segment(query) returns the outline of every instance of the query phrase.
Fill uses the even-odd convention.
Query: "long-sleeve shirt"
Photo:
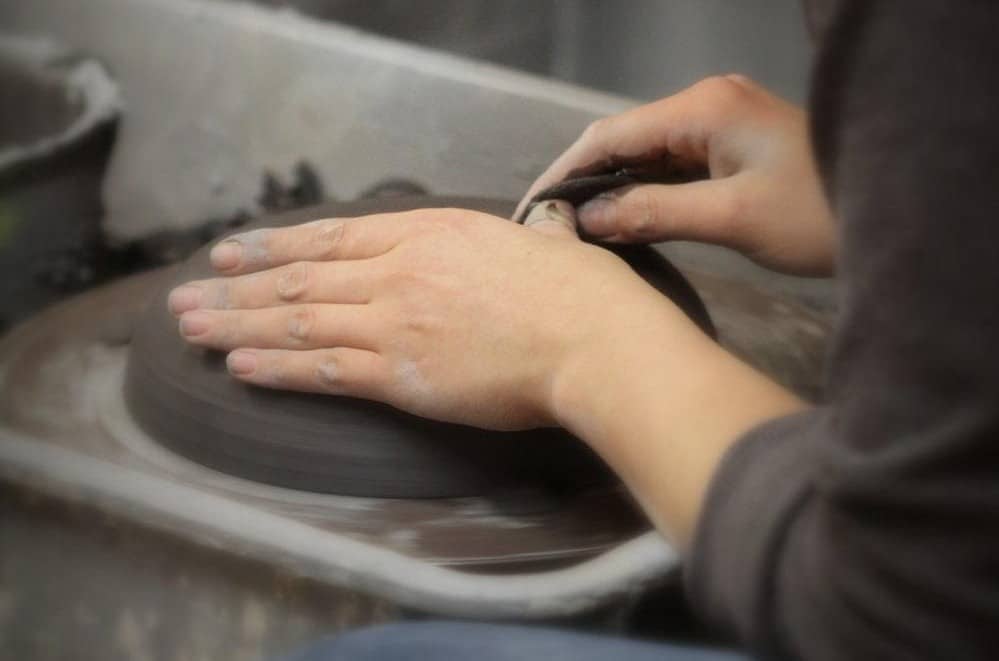
[[[730,449],[712,481],[689,562],[687,578],[691,600],[703,616],[764,657],[819,659],[999,659],[999,3],[989,0],[846,0],[813,3],[812,14],[823,19],[810,100],[813,142],[825,189],[840,225],[839,292],[841,314],[828,358],[826,399],[820,407],[755,428]]]

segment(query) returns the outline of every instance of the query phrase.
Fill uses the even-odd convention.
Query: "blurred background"
[[[262,213],[332,198],[352,200],[393,179],[432,193],[517,198],[552,159],[593,119],[669,94],[712,74],[741,72],[796,102],[805,98],[811,48],[797,0],[719,0],[508,0],[501,2],[450,0],[259,0],[255,3],[231,0],[0,0],[0,92],[3,96],[0,173],[0,329],[57,298],[122,273],[179,259],[223,230]]]
[[[448,0],[429,0],[414,3],[403,0],[258,0],[271,6],[291,8],[321,19],[337,21],[375,33],[638,99],[656,99],[713,74],[737,72],[751,76],[787,98],[804,101],[810,56],[810,46],[799,0],[622,0],[507,0],[503,2]]]

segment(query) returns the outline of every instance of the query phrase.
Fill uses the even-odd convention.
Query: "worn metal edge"
[[[304,43],[319,49],[346,52],[404,69],[489,89],[551,102],[556,105],[609,114],[639,104],[637,100],[526,72],[462,55],[454,54],[356,28],[332,21],[325,21],[308,16],[292,8],[273,8],[246,2],[206,2],[202,0],[171,0],[171,9],[178,12],[187,12],[201,19],[241,21],[253,29],[272,33],[288,40]],[[161,5],[163,0],[129,0]]]
[[[182,536],[199,544],[270,562],[279,554],[282,565],[305,577],[370,594],[419,611],[443,615],[477,618],[543,619],[568,616],[589,611],[657,582],[678,565],[676,552],[655,532],[645,533],[601,555],[571,567],[541,573],[495,576],[472,574],[441,567],[281,517],[217,495],[206,493],[89,457],[77,452],[29,439],[0,426],[0,477],[54,496],[90,503],[145,527]]]

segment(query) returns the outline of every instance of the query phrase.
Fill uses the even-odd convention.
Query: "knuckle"
[[[708,124],[722,130],[745,121],[759,112],[762,97],[755,83],[739,73],[708,78],[695,85],[693,89],[702,97],[697,100],[703,105]]]
[[[395,292],[406,292],[414,286],[418,286],[418,274],[415,268],[412,270],[401,268],[397,268],[387,272],[384,276],[384,283],[389,290]]]
[[[756,84],[754,80],[744,74],[738,73],[730,73],[722,77],[732,82],[745,88],[755,88]]]
[[[335,392],[343,390],[343,380],[339,362],[334,352],[330,352],[319,360],[314,369],[314,379],[317,385],[324,390]]]
[[[424,235],[428,236],[464,230],[463,224],[454,212],[454,210],[446,209],[432,217],[422,220],[419,226],[419,232]]]
[[[435,266],[428,257],[411,257],[408,261],[407,267],[396,269],[387,276],[388,285],[398,292],[405,293],[409,296],[407,303],[416,306],[416,300],[413,296],[419,296],[419,293],[432,288],[434,284],[433,270]]]
[[[430,334],[437,328],[438,324],[435,317],[423,310],[411,310],[406,316],[403,322],[403,327],[406,332],[413,335],[425,335]]]
[[[313,268],[309,262],[298,262],[283,268],[279,274],[275,284],[276,292],[279,299],[285,301],[292,301],[304,298],[313,278],[312,272]]]
[[[347,224],[345,221],[337,219],[328,219],[320,222],[316,231],[314,238],[317,247],[317,251],[320,259],[330,260],[336,259],[341,250],[341,246],[343,243]]]
[[[442,208],[430,218],[425,219],[425,224],[420,227],[427,229],[427,233],[451,234],[456,232],[466,234],[472,231],[476,224],[477,214],[466,209],[454,208]]]
[[[739,92],[739,83],[728,76],[724,75],[716,75],[703,79],[697,86],[713,95],[721,97],[728,97]]]
[[[288,320],[287,329],[288,338],[299,344],[308,344],[313,334],[316,313],[312,306],[302,306],[291,314]]]
[[[745,101],[749,91],[746,86],[728,76],[719,75],[707,78],[696,84],[693,89],[704,95],[708,103],[722,113],[737,108],[739,104]]]
[[[597,144],[601,143],[604,138],[607,134],[612,120],[610,117],[602,117],[590,122],[584,130],[581,136],[580,140],[585,143],[593,143]]]

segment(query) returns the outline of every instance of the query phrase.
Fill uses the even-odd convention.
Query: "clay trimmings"
[[[702,167],[689,165],[673,158],[664,157],[658,160],[637,165],[621,167],[610,164],[603,167],[592,167],[584,168],[585,174],[572,174],[567,178],[540,191],[532,197],[516,221],[523,223],[532,209],[541,202],[551,200],[563,200],[577,208],[586,202],[603,193],[634,184],[644,183],[677,184],[707,178],[708,174]]]
[[[492,432],[422,419],[377,403],[347,398],[259,389],[237,382],[226,373],[223,354],[186,345],[177,333],[175,321],[165,308],[166,294],[175,284],[211,276],[207,247],[194,255],[152,301],[132,340],[125,394],[131,413],[147,432],[176,452],[221,471],[279,486],[356,496],[421,498],[481,495],[498,491],[568,493],[614,478],[586,446],[560,429],[545,429],[513,433]],[[329,204],[262,219],[252,227],[288,225],[324,217],[351,216],[424,207],[461,206],[508,217],[514,204],[495,200],[417,196]],[[696,293],[674,267],[649,247],[624,247],[619,252],[645,279],[669,296],[707,332],[712,332],[707,312]]]

